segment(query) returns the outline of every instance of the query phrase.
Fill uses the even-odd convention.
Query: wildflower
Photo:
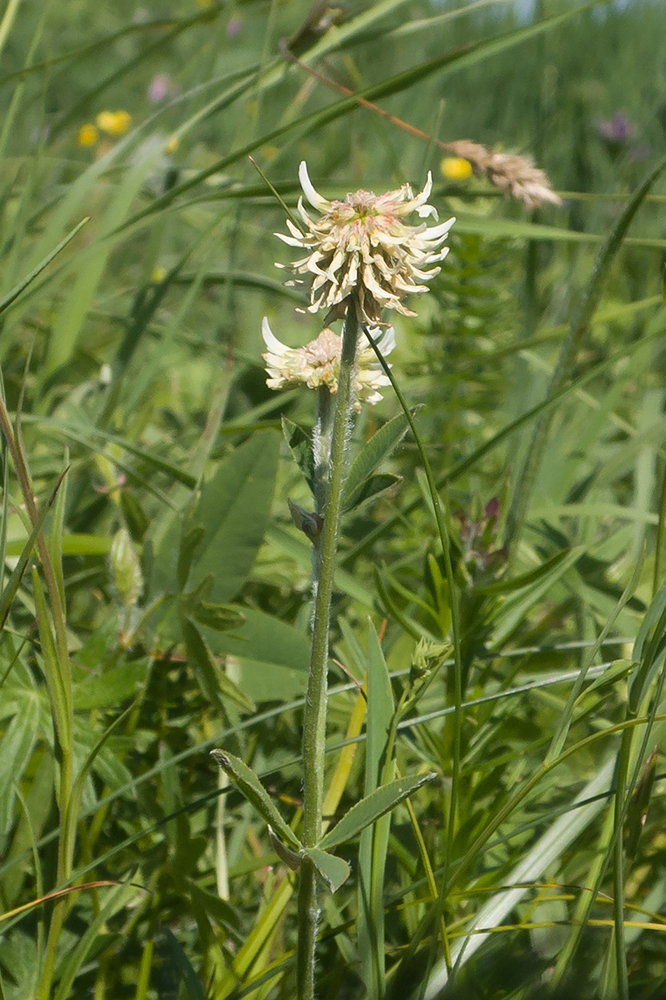
[[[125,133],[131,125],[131,116],[126,110],[113,111],[103,111],[98,114],[96,120],[97,127],[102,131],[111,136],[119,136]]]
[[[596,126],[599,135],[611,145],[619,146],[625,144],[634,138],[636,134],[636,127],[623,113],[617,112],[612,119],[599,121]]]
[[[231,17],[227,23],[226,32],[228,38],[235,38],[242,30],[243,25],[242,23],[242,19],[238,17]]]
[[[427,292],[426,286],[418,283],[431,279],[441,268],[423,269],[444,259],[449,248],[438,251],[455,219],[430,228],[425,223],[411,228],[401,220],[414,211],[422,218],[437,216],[435,208],[426,204],[432,188],[432,178],[430,174],[423,190],[415,198],[409,185],[379,196],[363,190],[348,194],[343,201],[328,201],[316,192],[309,178],[306,163],[302,162],[299,169],[299,179],[307,200],[322,216],[313,220],[305,210],[302,197],[298,204],[298,211],[307,228],[304,235],[287,219],[290,236],[276,234],[288,245],[307,250],[307,255],[290,266],[293,272],[313,274],[309,312],[328,309],[327,321],[343,315],[353,295],[359,322],[375,326],[380,322],[382,308],[394,309],[405,315],[416,315],[402,303],[407,294]]]
[[[158,104],[171,94],[172,86],[169,75],[165,73],[158,73],[151,81],[148,87],[147,92],[148,100],[153,104]]]
[[[445,157],[440,164],[440,169],[442,174],[447,180],[454,181],[462,181],[467,179],[472,175],[473,169],[471,163],[467,160],[461,157]]]
[[[87,147],[94,145],[98,141],[99,135],[98,130],[94,124],[90,123],[83,124],[78,132],[77,141],[80,146]]]
[[[316,339],[300,348],[290,348],[279,341],[272,333],[268,321],[265,317],[262,324],[262,334],[267,350],[263,355],[268,375],[267,384],[270,389],[282,389],[302,384],[313,389],[326,386],[332,394],[337,392],[342,343],[342,338],[329,328],[323,329]],[[355,397],[354,408],[358,413],[363,402],[374,405],[383,398],[378,389],[390,384],[371,348],[364,339],[358,343],[355,370],[352,382]],[[385,356],[395,348],[395,331],[390,327],[382,329],[374,328],[369,331]]]

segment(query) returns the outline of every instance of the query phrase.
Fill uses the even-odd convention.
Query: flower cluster
[[[302,162],[299,169],[299,178],[307,201],[322,215],[317,219],[311,218],[300,199],[297,208],[307,230],[303,233],[287,219],[290,235],[275,234],[287,244],[307,251],[307,255],[293,264],[290,269],[297,273],[312,275],[310,312],[327,309],[326,321],[343,316],[352,296],[359,321],[363,324],[375,326],[381,322],[382,308],[393,309],[405,315],[415,315],[403,302],[406,295],[428,291],[423,283],[439,272],[440,267],[429,267],[445,258],[449,248],[439,249],[455,219],[430,228],[424,222],[417,226],[405,225],[404,217],[415,212],[422,218],[436,215],[435,207],[426,204],[433,186],[430,173],[423,189],[415,198],[408,184],[379,196],[363,190],[347,194],[343,201],[329,201],[317,193],[309,179],[306,163]]]
[[[267,384],[272,389],[287,388],[301,384],[313,389],[326,386],[332,394],[337,391],[342,343],[341,337],[327,327],[321,331],[317,338],[299,349],[290,348],[280,342],[272,333],[268,321],[265,317],[262,326],[262,334],[267,350],[263,355],[268,375]],[[373,405],[383,398],[378,389],[391,383],[378,363],[373,350],[364,339],[358,343],[355,372],[353,379],[354,407],[358,413],[363,402]],[[391,326],[387,329],[373,329],[369,331],[386,357],[395,347],[395,333]]]

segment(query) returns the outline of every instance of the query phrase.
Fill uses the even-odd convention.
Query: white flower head
[[[281,343],[271,331],[268,321],[264,316],[262,324],[262,334],[267,350],[263,355],[268,376],[267,384],[270,389],[280,389],[303,385],[313,389],[326,386],[332,394],[337,392],[342,344],[342,338],[329,328],[323,329],[316,339],[299,348],[291,348]],[[356,356],[356,364],[352,382],[354,397],[354,408],[358,413],[363,402],[374,405],[383,398],[378,389],[390,384],[373,350],[364,338],[359,338]],[[369,333],[377,343],[384,355],[388,355],[395,346],[395,333],[393,327],[369,329]]]
[[[430,266],[444,260],[449,248],[440,249],[455,219],[427,228],[425,221],[416,226],[407,226],[402,219],[415,211],[422,220],[429,216],[438,217],[435,208],[427,203],[432,187],[432,178],[429,172],[425,187],[416,197],[408,184],[379,196],[363,190],[347,194],[343,201],[329,201],[318,194],[310,180],[306,164],[301,162],[298,177],[307,200],[321,215],[312,220],[300,198],[297,208],[307,230],[303,233],[287,219],[290,235],[275,234],[287,244],[307,251],[307,255],[289,267],[293,272],[312,275],[309,312],[327,309],[326,321],[344,315],[350,296],[354,296],[359,322],[374,326],[381,322],[382,308],[394,309],[405,315],[416,315],[402,302],[407,294],[422,294],[428,290],[423,283],[439,273],[440,268]]]

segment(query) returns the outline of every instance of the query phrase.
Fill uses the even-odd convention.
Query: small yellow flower
[[[178,137],[174,136],[168,143],[166,147],[166,151],[170,154],[172,154],[176,152],[179,146],[180,141]]]
[[[272,333],[267,318],[263,317],[262,334],[267,350],[262,356],[266,363],[267,384],[270,389],[279,389],[303,385],[313,389],[326,386],[333,395],[337,392],[341,356],[342,338],[328,327],[322,330],[318,337],[301,348],[290,348],[279,341]],[[374,405],[383,398],[378,389],[391,383],[364,337],[359,337],[356,358],[356,366],[352,382],[354,397],[354,408],[358,413],[363,402]],[[380,329],[372,327],[369,332],[380,348],[385,357],[395,348],[395,332],[393,327]]]
[[[473,171],[471,163],[466,159],[459,157],[445,157],[440,164],[440,170],[444,178],[451,181],[462,181],[467,179],[471,176]]]
[[[111,136],[119,136],[125,133],[131,125],[131,116],[126,110],[119,110],[114,112],[110,111],[103,111],[98,114],[96,120],[97,127],[102,131]]]
[[[158,265],[153,270],[151,274],[151,280],[155,283],[159,283],[163,281],[166,276],[166,268]]]
[[[93,123],[85,123],[79,130],[77,138],[78,144],[83,147],[89,147],[95,144],[98,140],[99,136],[98,130]]]

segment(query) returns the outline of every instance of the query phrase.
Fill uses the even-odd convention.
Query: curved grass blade
[[[47,515],[55,501],[60,487],[68,471],[66,468],[59,478],[48,500],[39,513],[38,518],[28,539],[23,547],[19,560],[10,577],[0,597],[0,632],[4,628],[12,603],[17,592],[26,569],[32,552],[42,528]]]
[[[49,264],[69,243],[91,219],[87,217],[80,221],[48,255],[34,268],[5,296],[0,301],[0,315],[6,311],[18,298],[21,294]]]

